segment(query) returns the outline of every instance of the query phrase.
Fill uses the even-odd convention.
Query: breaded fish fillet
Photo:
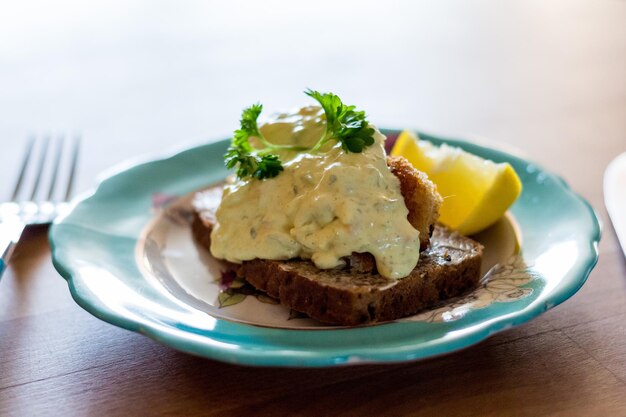
[[[405,157],[397,156],[389,156],[386,160],[391,172],[400,180],[401,191],[407,207],[409,211],[408,218],[409,222],[420,232],[420,245],[422,250],[427,247],[435,224],[439,216],[439,210],[443,201],[434,184],[428,178],[426,174],[415,169]]]

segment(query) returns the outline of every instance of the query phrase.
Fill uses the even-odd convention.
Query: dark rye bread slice
[[[385,278],[376,273],[362,272],[355,268],[320,270],[309,261],[301,260],[276,261],[255,259],[236,266],[238,275],[245,278],[251,285],[277,299],[284,305],[324,323],[342,325],[355,325],[392,320],[412,315],[445,299],[458,296],[476,286],[480,277],[483,245],[437,224],[434,230],[429,247],[421,253],[418,264],[409,276],[399,280]],[[194,204],[196,212],[192,226],[193,234],[198,243],[208,250],[210,246],[210,232],[215,221],[213,204],[205,204],[216,196],[215,190],[209,190],[206,198],[198,198]]]

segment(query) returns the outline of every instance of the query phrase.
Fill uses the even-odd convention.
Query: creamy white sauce
[[[345,153],[339,143],[315,154],[286,152],[281,154],[284,170],[275,178],[263,180],[253,179],[239,180],[225,186],[221,203],[216,213],[217,221],[211,235],[211,252],[215,257],[238,263],[256,258],[279,260],[295,258],[310,259],[320,270],[344,266],[342,258],[354,252],[368,252],[374,256],[379,273],[385,277],[400,278],[407,276],[415,267],[419,258],[419,233],[407,220],[408,211],[401,193],[399,181],[387,168],[384,147],[385,138],[376,128],[375,143],[360,153]],[[267,140],[274,143],[313,146],[322,135],[325,128],[322,110],[316,107],[309,107],[292,114],[279,115],[265,124],[261,129]]]

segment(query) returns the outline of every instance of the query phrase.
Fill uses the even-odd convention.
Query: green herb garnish
[[[340,142],[344,151],[355,153],[360,153],[367,146],[374,144],[374,129],[370,128],[366,119],[365,112],[356,110],[354,106],[349,106],[344,104],[339,97],[332,93],[321,93],[308,89],[305,93],[319,102],[325,113],[327,125],[325,133],[318,143],[311,150],[316,150],[332,139]]]
[[[236,171],[238,178],[243,178],[251,176],[259,179],[272,178],[279,174],[283,169],[282,165],[277,155],[271,153],[272,149],[266,146],[264,149],[255,150],[249,142],[250,137],[258,137],[265,144],[265,140],[258,127],[257,120],[262,110],[262,104],[255,104],[243,110],[240,122],[241,128],[235,131],[229,148],[225,156],[225,164],[227,168],[231,169],[236,167]]]
[[[332,93],[321,93],[308,89],[305,93],[319,102],[326,115],[326,129],[323,135],[313,147],[307,147],[271,144],[263,135],[258,127],[257,120],[263,108],[261,104],[255,104],[243,110],[239,129],[235,131],[229,148],[225,156],[225,164],[229,169],[236,168],[236,173],[239,178],[253,177],[259,179],[273,178],[282,171],[283,167],[278,155],[272,152],[279,150],[303,151],[314,152],[330,141],[336,141],[341,143],[342,149],[346,152],[360,153],[366,147],[374,143],[374,129],[369,127],[365,113],[343,103],[339,97]],[[261,148],[254,148],[250,143],[251,136],[257,138],[261,144]]]

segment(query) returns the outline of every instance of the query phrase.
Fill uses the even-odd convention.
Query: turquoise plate
[[[68,283],[72,296],[80,306],[102,320],[145,335],[178,350],[230,363],[265,366],[328,366],[358,363],[378,363],[417,360],[458,350],[477,343],[497,332],[528,321],[569,298],[581,287],[597,261],[600,229],[596,215],[588,203],[568,187],[562,179],[519,157],[464,141],[444,139],[422,134],[422,138],[438,144],[445,142],[494,161],[511,163],[523,182],[523,193],[504,219],[476,237],[486,248],[482,281],[476,291],[409,318],[379,325],[349,328],[326,327],[291,312],[260,294],[241,290],[242,286],[221,274],[219,264],[193,242],[189,233],[187,208],[191,192],[223,180],[227,174],[222,158],[228,144],[226,140],[192,148],[168,157],[137,164],[108,176],[90,193],[74,202],[71,210],[51,226],[50,237],[54,265]],[[387,130],[386,134],[393,140],[399,131]]]

